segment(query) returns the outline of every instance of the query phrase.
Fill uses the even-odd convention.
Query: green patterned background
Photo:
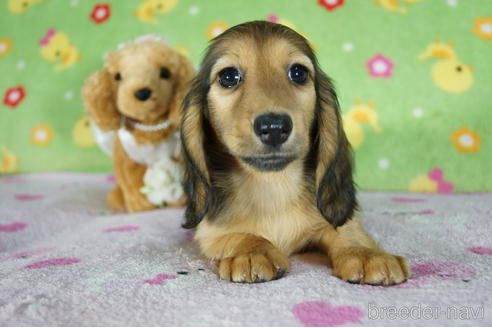
[[[245,21],[260,19],[275,21],[292,27],[307,37],[314,46],[323,69],[336,81],[348,136],[356,148],[356,180],[361,189],[429,191],[440,192],[491,190],[492,82],[492,0],[481,0],[236,0],[0,0],[0,90],[3,100],[0,106],[0,173],[58,171],[110,172],[112,162],[94,144],[86,122],[80,91],[85,77],[103,65],[103,53],[116,49],[117,45],[144,34],[159,34],[165,37],[170,45],[189,56],[198,65],[210,38],[224,29]],[[55,51],[55,47],[66,60],[64,64],[49,61],[44,52]],[[50,28],[54,30],[52,38],[44,38]],[[167,12],[156,12],[159,5]]]

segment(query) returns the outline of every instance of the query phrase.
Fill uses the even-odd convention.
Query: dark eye
[[[116,79],[114,80],[120,81],[122,78],[121,74],[119,73],[120,72],[116,73],[114,77]]]
[[[304,85],[307,81],[308,77],[308,70],[305,66],[298,64],[293,64],[290,68],[288,72],[288,76],[291,81],[295,83],[300,85]]]
[[[171,73],[168,68],[164,67],[162,69],[161,67],[160,73],[160,77],[164,79],[168,79],[171,75]]]
[[[237,69],[233,67],[229,67],[225,68],[219,72],[218,77],[220,85],[224,88],[233,88],[240,84],[242,80],[242,78],[241,74],[238,69]]]

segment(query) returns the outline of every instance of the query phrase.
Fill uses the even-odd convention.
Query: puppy
[[[402,257],[389,254],[380,248],[364,230],[359,221],[352,171],[351,149],[343,130],[337,97],[330,79],[322,72],[308,43],[302,36],[285,26],[263,21],[255,21],[233,27],[214,39],[188,94],[184,101],[181,132],[186,165],[185,186],[188,202],[184,227],[196,229],[195,239],[206,258],[217,260],[220,278],[236,282],[264,282],[281,277],[289,268],[288,256],[303,249],[315,247],[321,250],[329,257],[334,275],[352,283],[387,285],[401,283],[407,279],[409,272],[406,262]]]

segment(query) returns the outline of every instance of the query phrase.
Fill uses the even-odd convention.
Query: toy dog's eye
[[[164,67],[162,69],[161,67],[160,73],[160,77],[164,79],[166,79],[170,78],[171,74],[171,73],[168,68]]]
[[[236,87],[237,86],[242,82],[242,76],[240,72],[237,68],[233,67],[228,67],[221,70],[218,75],[218,79],[220,84],[223,88],[227,88],[227,89]]]
[[[289,79],[296,84],[300,85],[304,85],[307,81],[308,77],[308,70],[305,66],[298,64],[294,64],[289,68],[288,75]]]
[[[122,78],[121,74],[119,72],[117,73],[116,73],[114,77],[116,81],[120,81]]]

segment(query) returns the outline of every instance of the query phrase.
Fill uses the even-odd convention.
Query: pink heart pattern
[[[15,253],[7,257],[0,259],[0,263],[1,262],[13,259],[23,258],[27,258],[32,256],[41,254],[49,251],[55,249],[53,248],[40,248],[38,249],[37,249]]]
[[[360,308],[348,305],[338,306],[332,306],[330,303],[321,301],[308,301],[296,304],[293,309],[293,312],[296,318],[305,326],[312,326],[316,327],[327,326],[338,326],[351,323],[359,323],[364,314],[364,313]]]
[[[35,262],[31,264],[26,266],[25,268],[31,269],[46,268],[44,267],[56,266],[67,265],[80,262],[81,260],[82,259],[74,258],[55,258],[46,260],[43,261]]]
[[[15,196],[16,200],[21,201],[29,201],[40,200],[44,198],[44,196],[43,195],[29,194],[16,194]]]
[[[492,255],[492,249],[483,247],[470,247],[472,248],[468,248],[468,250],[476,254],[483,255]]]
[[[1,225],[0,223],[0,231],[3,232],[14,232],[25,229],[27,226],[27,224],[23,222],[14,222],[10,224]]]
[[[157,284],[161,285],[162,284],[167,280],[177,279],[176,278],[178,277],[176,275],[164,274],[159,274],[154,277],[155,278],[144,280],[144,283],[155,285]]]
[[[107,233],[112,232],[123,232],[139,230],[140,228],[139,226],[130,225],[124,226],[123,226],[106,229],[103,231]]]

